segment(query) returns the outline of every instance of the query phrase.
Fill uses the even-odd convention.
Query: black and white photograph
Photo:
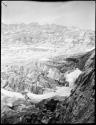
[[[61,1],[56,1],[5,1],[1,1],[1,124],[66,124],[75,124],[79,123],[83,124],[88,123],[95,123],[95,1]]]

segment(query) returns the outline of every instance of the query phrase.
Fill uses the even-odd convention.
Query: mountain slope
[[[36,123],[40,124],[45,123],[43,124],[52,123],[58,124],[63,123],[94,123],[95,117],[95,50],[93,50],[85,54],[73,57],[70,57],[71,59],[76,58],[76,60],[79,60],[76,64],[77,67],[82,69],[83,73],[79,76],[75,82],[76,86],[69,97],[65,97],[65,100],[61,100],[61,101],[56,98],[48,99],[46,99],[36,104],[30,103],[23,103],[23,105],[21,105],[22,103],[16,106],[16,102],[15,105],[15,106],[11,108],[12,107],[5,107],[5,109],[2,114],[1,121],[1,123],[5,123],[9,124],[9,123],[13,124],[20,123],[28,124],[31,123],[36,124]],[[83,62],[83,67],[82,65]]]

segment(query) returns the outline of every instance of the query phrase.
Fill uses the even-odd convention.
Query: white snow
[[[56,89],[56,96],[61,96],[66,97],[70,96],[71,92],[71,88],[67,87],[56,87],[57,91]]]
[[[43,100],[43,99],[47,99],[55,96],[57,94],[54,92],[50,92],[43,94],[39,95],[31,93],[27,93],[27,95],[31,100],[35,102],[39,102]]]
[[[71,72],[66,72],[64,76],[65,76],[66,81],[69,82],[69,87],[73,87],[74,85],[75,80],[77,79],[82,72],[82,71],[77,68],[73,71]]]
[[[20,99],[18,98],[24,99],[24,96],[20,93],[9,91],[2,88],[1,89],[1,94],[5,95],[5,96],[17,98]]]

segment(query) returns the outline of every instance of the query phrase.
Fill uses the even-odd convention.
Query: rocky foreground
[[[58,62],[55,66],[59,71],[63,73],[66,72],[67,68],[72,67],[73,70],[73,67],[80,69],[82,72],[75,81],[74,84],[74,89],[71,90],[69,96],[66,96],[62,99],[60,99],[60,95],[58,98],[58,95],[54,96],[51,98],[44,99],[36,103],[33,102],[35,101],[30,101],[30,99],[26,95],[24,92],[24,100],[22,99],[16,100],[15,97],[11,106],[10,99],[9,97],[9,104],[8,102],[8,96],[5,97],[7,97],[7,101],[6,103],[1,105],[1,123],[8,124],[15,124],[19,123],[26,124],[40,124],[44,123],[45,124],[49,123],[51,124],[56,123],[54,124],[72,123],[94,123],[95,121],[95,50],[93,50],[84,54],[72,56],[71,57],[66,59],[68,64],[70,65],[68,65],[64,63],[58,64]],[[58,83],[59,84],[63,84],[59,78]],[[1,95],[3,98],[4,94],[5,93],[0,93],[3,95]],[[2,103],[4,101],[2,97],[1,100]],[[60,63],[60,59],[59,57],[59,61]],[[26,102],[25,100],[25,97],[26,98]]]

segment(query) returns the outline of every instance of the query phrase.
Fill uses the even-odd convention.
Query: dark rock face
[[[94,98],[95,92],[94,87],[95,83],[94,79],[95,75],[94,70],[89,71],[91,70],[88,71],[79,77],[76,84],[78,84],[77,87],[68,99],[61,103],[59,103],[59,110],[57,107],[57,112],[59,112],[59,118],[56,118],[60,121],[62,120],[63,123],[92,123],[94,122],[94,118],[95,112],[94,113],[95,108],[94,105],[95,101]],[[63,112],[62,110],[63,108]]]
[[[40,124],[45,123],[43,124],[51,123],[49,124],[56,123],[54,124],[72,123],[95,123],[95,50],[92,50],[84,55],[76,57],[77,60],[79,60],[75,63],[78,65],[76,66],[80,68],[80,65],[83,72],[75,82],[76,86],[77,85],[75,89],[74,89],[69,97],[62,101],[59,101],[54,99],[50,99],[44,100],[41,102],[37,104],[23,104],[26,106],[21,106],[20,110],[17,113],[17,110],[11,109],[8,107],[10,109],[5,111],[7,112],[3,112],[1,120],[1,123],[12,124],[22,123],[23,124]],[[72,61],[74,61],[73,59]]]

